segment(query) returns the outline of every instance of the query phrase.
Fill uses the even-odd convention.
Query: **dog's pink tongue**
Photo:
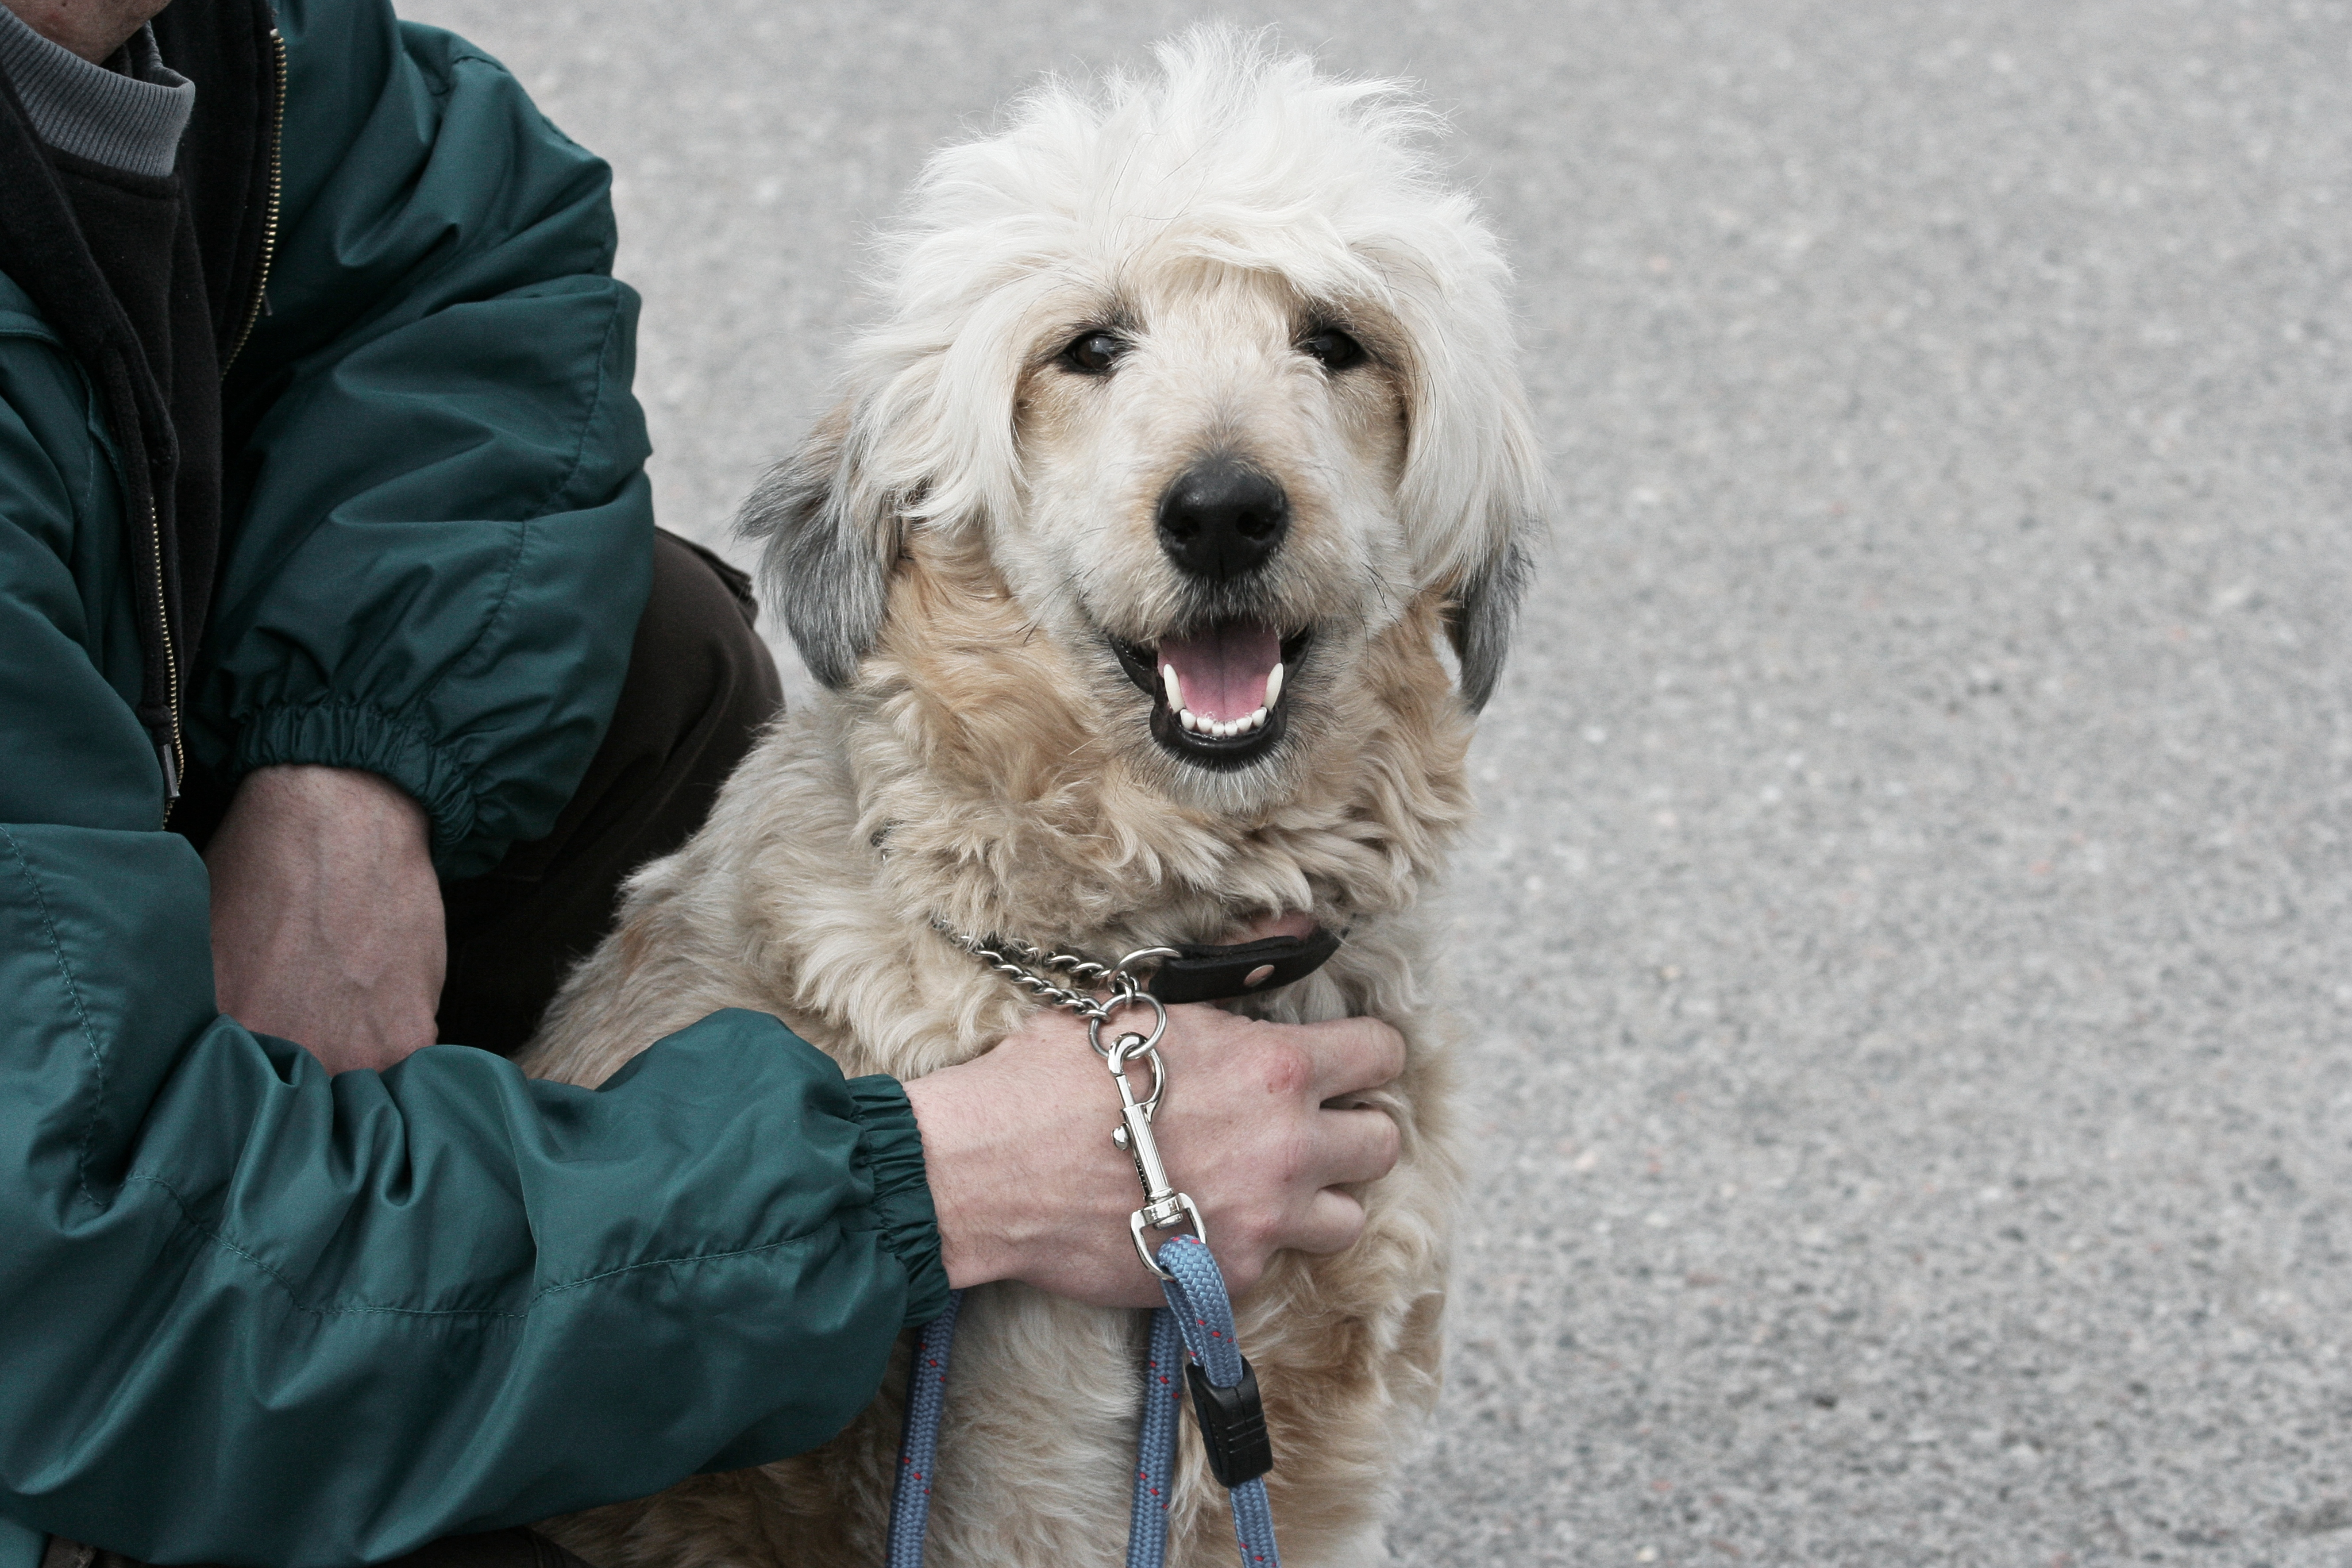
[[[1183,704],[1202,718],[1223,721],[1243,719],[1265,704],[1265,683],[1280,657],[1280,638],[1271,626],[1231,621],[1195,637],[1165,639],[1158,646],[1157,658],[1163,669],[1172,667],[1181,684]]]

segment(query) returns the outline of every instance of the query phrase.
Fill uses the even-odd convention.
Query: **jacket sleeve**
[[[652,523],[643,416],[631,394],[636,300],[610,273],[614,242],[607,167],[554,131],[501,66],[446,32],[396,22],[384,0],[280,0],[287,58],[280,217],[264,312],[231,368],[229,429],[245,437],[229,504],[244,503],[225,557],[188,731],[197,763],[228,780],[267,763],[315,763],[366,769],[398,782],[430,815],[436,864],[446,878],[486,870],[510,842],[547,833],[603,737],[649,584]]]
[[[0,1563],[21,1565],[39,1531],[101,1543],[143,1560],[329,1567],[391,1560],[432,1539],[646,1493],[702,1468],[753,1463],[823,1442],[873,1396],[900,1327],[937,1313],[947,1291],[917,1132],[902,1090],[887,1078],[852,1080],[769,1016],[723,1012],[656,1046],[598,1092],[529,1081],[499,1058],[458,1047],[429,1047],[391,1071],[332,1078],[294,1045],[253,1036],[217,1011],[212,988],[205,870],[185,839],[158,830],[161,773],[118,681],[137,679],[119,574],[101,570],[121,529],[79,375],[26,318],[0,313]]]

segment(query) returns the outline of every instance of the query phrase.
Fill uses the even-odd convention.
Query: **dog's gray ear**
[[[1531,562],[1521,545],[1514,540],[1465,581],[1460,592],[1445,610],[1444,625],[1458,658],[1461,698],[1473,714],[1481,711],[1492,696],[1507,658],[1518,605],[1531,573]]]
[[[852,413],[845,404],[821,421],[797,453],[772,469],[746,500],[737,520],[740,536],[765,541],[760,569],[763,601],[780,615],[812,674],[828,688],[845,687],[879,636],[887,608],[888,574],[898,545],[895,510],[887,496],[861,495],[851,446]]]

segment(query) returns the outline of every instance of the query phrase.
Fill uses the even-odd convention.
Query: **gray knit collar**
[[[0,6],[0,66],[23,103],[36,134],[48,146],[126,173],[159,176],[172,174],[179,142],[194,109],[194,85],[162,62],[152,30],[142,27],[106,66],[95,65],[45,37],[5,6]]]

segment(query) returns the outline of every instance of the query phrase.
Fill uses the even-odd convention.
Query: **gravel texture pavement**
[[[1521,269],[1528,366],[1559,482],[1553,540],[1514,664],[1478,745],[1486,817],[1459,877],[1476,1199],[1461,1232],[1448,1394],[1392,1532],[1401,1559],[1436,1564],[2333,1564],[2352,1562],[2352,11],[2312,1],[1360,3],[1248,12],[1343,69],[1422,78]],[[782,0],[414,0],[510,63],[557,120],[618,168],[625,272],[647,296],[642,371],[667,521],[707,539],[810,412],[856,301],[858,247],[922,159],[1044,69],[1099,67],[1207,12],[1180,4],[823,6]]]

